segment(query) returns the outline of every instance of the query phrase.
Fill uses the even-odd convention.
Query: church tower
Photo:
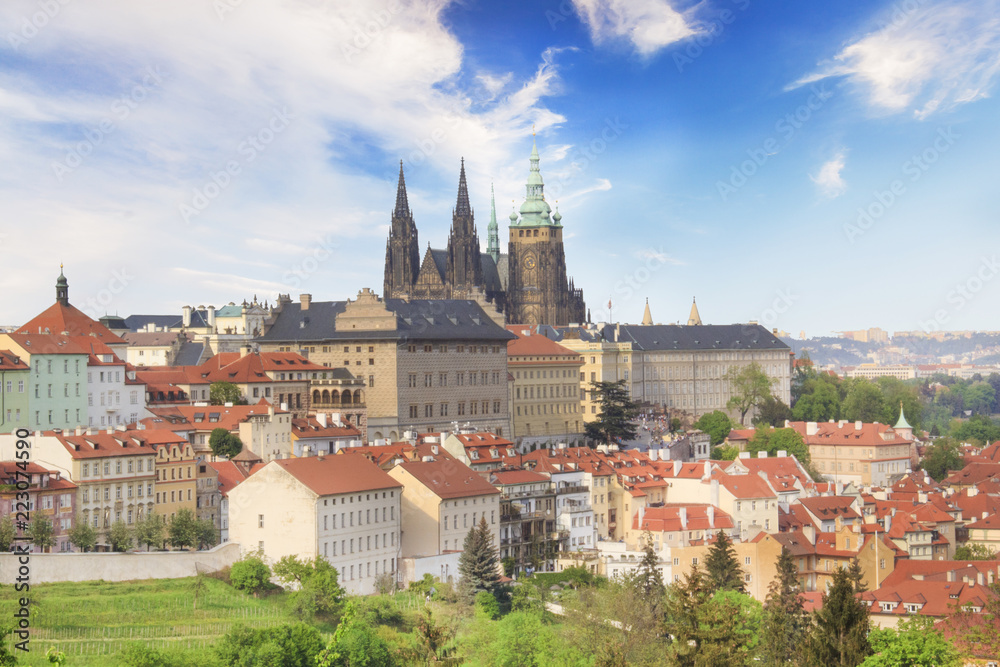
[[[461,165],[460,176],[456,207],[453,212],[453,221],[447,247],[447,274],[444,281],[450,285],[454,292],[468,294],[477,286],[483,286],[483,273],[481,259],[481,250],[475,225],[473,211],[470,204],[463,159]],[[452,298],[469,298],[457,294]]]
[[[400,160],[400,166],[395,207],[392,213],[390,233],[387,242],[384,275],[384,288],[383,293],[385,298],[396,298],[410,294],[415,283],[420,269],[420,256],[417,229],[408,203],[403,171],[403,164]]]
[[[544,197],[544,184],[540,173],[537,146],[533,138],[529,175],[526,186],[526,198],[520,209],[520,220],[514,211],[511,215],[508,267],[509,277],[507,296],[507,321],[514,324],[561,326],[584,321],[586,312],[581,289],[576,291],[567,277],[561,217],[558,210],[553,214]]]
[[[500,254],[498,228],[496,215],[495,196],[492,184],[491,186],[491,210],[490,221],[488,227],[488,241],[487,252],[493,259],[495,264],[499,262]]]

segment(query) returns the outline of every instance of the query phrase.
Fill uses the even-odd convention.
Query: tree
[[[46,516],[36,512],[35,517],[29,524],[28,534],[33,544],[39,548],[43,553],[48,551],[55,542],[53,524]]]
[[[881,388],[876,384],[862,378],[854,378],[844,384],[848,385],[847,393],[841,405],[841,417],[849,421],[860,421],[866,423],[873,423],[881,420],[885,407],[885,403]]]
[[[82,516],[78,516],[73,526],[69,531],[68,536],[71,543],[82,552],[87,552],[93,550],[97,542],[97,532]]]
[[[763,401],[759,406],[758,413],[752,422],[758,427],[764,425],[775,427],[784,427],[786,421],[792,420],[792,413],[790,408],[781,400],[769,395]]]
[[[783,546],[776,567],[776,576],[769,585],[767,597],[763,609],[762,636],[762,661],[767,665],[784,665],[792,661],[807,634],[809,627],[809,619],[804,609],[797,569],[790,552]]]
[[[169,540],[173,547],[186,548],[195,544],[198,538],[197,522],[192,511],[187,508],[182,508],[170,519],[168,527]]]
[[[862,667],[894,667],[902,665],[909,667],[952,667],[962,664],[958,650],[939,630],[935,629],[933,619],[923,616],[913,616],[900,622],[896,629],[873,629],[868,639],[874,653],[861,663]]]
[[[840,568],[834,572],[832,585],[827,593],[822,594],[822,607],[814,613],[814,625],[805,646],[807,664],[846,666],[853,667],[860,664],[872,651],[867,639],[870,626],[868,607],[856,597],[854,588],[847,570]]]
[[[231,459],[237,455],[242,451],[243,444],[239,437],[220,427],[213,429],[210,435],[209,444],[211,450],[214,455]]]
[[[706,573],[705,572],[706,589],[710,594],[718,591],[729,590],[745,594],[744,573],[737,560],[732,542],[728,535],[720,529],[716,535],[716,539],[708,549],[705,559]]]
[[[740,415],[740,424],[745,425],[747,413],[762,404],[771,393],[771,387],[776,381],[768,376],[758,362],[752,362],[743,367],[731,366],[723,378],[729,383],[731,397],[727,403],[727,407],[739,411]]]
[[[244,405],[248,402],[243,398],[238,386],[232,383],[223,381],[212,382],[209,391],[209,397],[212,405],[222,405],[229,403],[236,405]]]
[[[644,599],[637,592],[636,587],[627,581],[612,581],[600,587],[587,586],[571,592],[565,592],[559,602],[564,606],[572,644],[579,647],[584,654],[592,657],[594,667],[620,667],[636,665],[661,665],[667,645],[664,636],[662,602]],[[606,623],[595,619],[607,619]]]
[[[210,549],[219,543],[219,532],[216,528],[214,522],[210,519],[201,519],[196,521],[195,526],[195,543],[199,549]]]
[[[961,447],[954,439],[946,437],[938,439],[926,447],[920,463],[922,469],[935,480],[939,482],[949,475],[950,471],[959,470],[965,465]]]
[[[13,667],[17,665],[17,658],[12,654],[8,648],[8,635],[12,634],[13,629],[5,624],[0,627],[0,667]]]
[[[699,609],[699,651],[695,661],[697,665],[751,666],[757,663],[763,614],[761,604],[746,594],[730,591],[718,591]]]
[[[449,627],[437,624],[434,620],[430,607],[425,606],[415,625],[415,632],[424,658],[429,662],[439,662],[442,658],[446,658],[454,651],[454,647],[449,646],[455,635],[455,631]]]
[[[712,411],[714,412],[704,414],[693,424],[693,428],[702,431],[710,436],[710,444],[714,447],[719,445],[724,442],[733,428],[733,423],[727,414],[719,410]]]
[[[674,640],[669,649],[669,655],[672,659],[672,663],[689,667],[694,667],[700,651],[702,638],[701,627],[702,609],[711,596],[703,572],[696,564],[689,573],[685,575],[682,581],[669,586],[665,630]]]
[[[801,434],[791,428],[774,429],[770,428],[757,428],[745,448],[755,456],[757,452],[766,451],[769,457],[775,457],[779,451],[784,451],[789,456],[795,456],[797,460],[805,466],[810,465],[810,457],[808,448]]]
[[[827,421],[831,419],[837,419],[840,410],[841,398],[837,384],[838,380],[828,375],[818,375],[814,375],[804,383],[802,391],[798,399],[793,402],[792,411],[792,418],[796,421]]]
[[[275,577],[285,585],[299,588],[293,594],[292,607],[303,618],[310,618],[316,614],[328,615],[337,610],[345,595],[345,591],[340,585],[337,571],[326,559],[318,557],[313,560],[300,560],[295,556],[288,555],[282,558],[275,564],[273,572]]]
[[[0,552],[9,552],[13,546],[16,535],[15,527],[11,515],[5,515],[0,520]]]
[[[260,591],[264,590],[269,584],[271,573],[270,569],[264,561],[259,553],[251,552],[232,565],[230,571],[230,581],[234,588],[251,594],[257,597]]]
[[[486,591],[492,594],[496,592],[499,580],[498,564],[499,558],[498,552],[493,542],[493,537],[484,515],[480,520],[479,524],[471,529],[464,540],[462,553],[459,560],[460,590],[464,599],[470,603],[478,591]]]
[[[330,642],[316,657],[316,667],[393,667],[396,663],[388,645],[357,612],[354,602],[348,604]]]
[[[141,520],[137,522],[135,530],[137,543],[146,546],[148,550],[155,546],[160,547],[163,545],[166,526],[164,518],[160,515],[154,512],[150,512]]]
[[[225,667],[248,667],[260,665],[271,667],[316,667],[316,657],[324,648],[322,638],[318,630],[303,623],[295,623],[260,629],[254,629],[241,625],[230,630],[215,646],[216,655]]]
[[[124,552],[131,548],[133,544],[133,531],[127,526],[125,522],[119,519],[112,524],[110,530],[108,538],[113,551],[118,552]]]
[[[652,535],[647,531],[643,536],[643,556],[636,569],[634,577],[634,584],[645,599],[662,602],[665,591],[665,587],[659,565],[659,560],[654,549]]]
[[[973,415],[969,420],[960,423],[957,427],[952,430],[951,435],[960,442],[977,441],[984,444],[988,442],[992,442],[1000,439],[1000,426],[995,421],[984,415]]]
[[[956,548],[954,559],[956,561],[981,560],[995,560],[997,556],[996,552],[990,549],[985,544],[971,543],[966,543]]]
[[[639,407],[630,397],[627,385],[624,379],[616,382],[593,382],[589,390],[592,400],[599,403],[599,411],[595,421],[585,423],[585,430],[588,438],[611,445],[617,440],[632,440],[636,438],[637,432],[635,421],[640,411]]]
[[[974,414],[987,415],[991,413],[995,402],[996,393],[992,385],[986,382],[974,382],[966,388],[964,394],[966,410],[971,410]]]

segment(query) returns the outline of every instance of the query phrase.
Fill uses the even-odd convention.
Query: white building
[[[340,583],[350,595],[375,593],[377,579],[386,574],[394,579],[400,552],[401,485],[365,457],[354,454],[273,460],[228,492],[228,511],[229,539],[239,543],[244,551],[259,550],[272,563],[289,554],[308,559],[323,557],[338,570]]]
[[[116,356],[109,347],[98,342],[85,343],[85,339],[79,339],[80,344],[88,346],[87,383],[88,417],[87,426],[98,428],[134,423],[147,416],[145,384],[136,380],[134,370],[127,370],[125,362]]]
[[[563,550],[594,549],[597,541],[597,534],[593,508],[590,501],[591,491],[587,483],[587,473],[580,469],[552,472],[551,478],[556,488],[557,529],[565,532],[567,538],[563,545]]]

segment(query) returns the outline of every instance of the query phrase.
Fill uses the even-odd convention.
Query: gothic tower
[[[481,259],[481,250],[475,225],[473,211],[470,205],[463,159],[461,166],[456,208],[453,212],[453,221],[447,246],[447,274],[444,281],[456,292],[468,294],[474,287],[483,285],[483,273]],[[457,295],[452,298],[469,298]]]
[[[410,294],[420,269],[420,256],[417,229],[408,203],[403,171],[403,164],[401,160],[395,207],[392,213],[390,233],[387,242],[384,275],[384,298],[395,298]]]
[[[498,225],[496,215],[494,188],[491,184],[491,210],[490,221],[488,227],[488,241],[487,252],[493,259],[494,263],[499,262],[500,257],[500,253],[498,231]]]
[[[520,221],[516,212],[511,213],[509,252],[508,262],[509,280],[507,294],[507,319],[510,323],[530,325],[544,324],[558,326],[583,322],[586,311],[581,290],[575,289],[567,276],[561,220],[558,210],[553,214],[544,197],[544,184],[540,173],[537,146],[533,140],[529,175],[526,186],[526,198],[520,209]]]

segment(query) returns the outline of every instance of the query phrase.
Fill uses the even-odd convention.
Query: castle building
[[[560,213],[553,213],[544,198],[537,147],[533,145],[526,197],[519,213],[511,213],[509,254],[501,254],[494,196],[491,192],[491,212],[486,253],[481,250],[469,196],[463,160],[460,172],[458,195],[446,249],[427,248],[421,261],[417,228],[408,201],[401,162],[396,198],[386,250],[383,293],[386,298],[475,300],[488,303],[510,323],[562,325],[585,322],[586,311],[581,290],[575,289],[567,274]]]

